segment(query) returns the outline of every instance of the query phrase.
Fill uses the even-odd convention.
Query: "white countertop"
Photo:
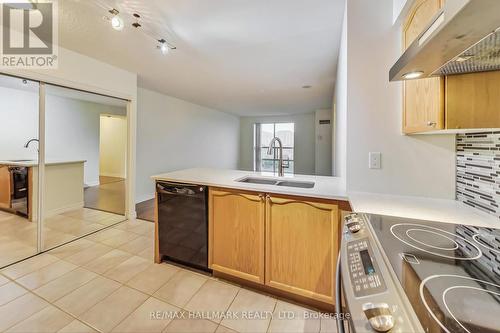
[[[306,189],[255,184],[237,182],[237,180],[247,176],[262,177],[277,179],[268,174],[248,171],[196,168],[171,172],[151,177],[156,180],[160,180],[218,187],[309,197],[349,201],[353,210],[357,212],[392,216],[459,224],[473,225],[485,227],[500,228],[500,220],[494,216],[470,207],[455,200],[447,199],[438,199],[419,197],[381,194],[375,193],[354,192],[346,193],[342,180],[337,177],[332,177],[301,175],[286,176],[285,178],[300,181],[315,181],[315,187],[311,189]]]
[[[500,228],[500,219],[494,216],[468,206],[455,200],[439,199],[409,196],[390,195],[374,193],[354,192],[349,192],[349,200],[353,211],[357,212],[393,216],[458,224],[472,225],[484,227]]]
[[[18,160],[14,161],[10,160],[0,160],[0,165],[18,166],[23,167],[33,167],[38,166],[38,161],[36,160],[22,160],[24,161]],[[84,163],[87,161],[85,160],[65,160],[51,159],[47,159],[45,164],[48,165],[58,165],[69,164]]]
[[[152,176],[153,179],[158,180],[177,182],[210,186],[253,191],[318,198],[347,201],[348,199],[341,179],[337,177],[314,176],[304,175],[288,175],[284,177],[286,180],[307,181],[316,183],[314,188],[307,189],[281,186],[256,184],[238,182],[237,180],[249,176],[276,179],[278,178],[266,173],[253,172],[247,171],[199,168],[189,169],[176,171],[158,175]]]

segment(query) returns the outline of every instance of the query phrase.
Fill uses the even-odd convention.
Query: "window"
[[[283,142],[283,156],[284,172],[290,174],[294,174],[294,131],[295,127],[294,123],[266,123],[258,124],[258,123],[254,125],[254,170],[256,171],[277,173],[279,164],[279,146],[276,142],[274,146],[273,153],[270,155],[266,154],[271,141],[274,137],[278,137]]]

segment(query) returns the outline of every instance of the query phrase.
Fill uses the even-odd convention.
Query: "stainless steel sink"
[[[309,188],[314,188],[315,184],[314,182],[299,181],[287,180],[279,180],[266,178],[252,177],[247,177],[237,180],[239,182],[256,184],[269,185],[283,186],[287,187],[304,188],[308,189]]]
[[[275,185],[280,186],[292,187],[301,188],[305,188],[309,189],[310,188],[314,188],[315,184],[314,182],[310,182],[292,181],[280,181]]]
[[[271,185],[275,185],[279,182],[277,180],[262,178],[250,177],[246,177],[237,181],[239,182],[256,184]]]

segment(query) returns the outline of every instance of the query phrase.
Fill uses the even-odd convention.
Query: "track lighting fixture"
[[[170,48],[167,43],[165,39],[160,39],[159,41],[158,39],[159,45],[157,47],[161,52],[164,55],[168,54]]]
[[[114,29],[118,31],[119,31],[123,30],[124,26],[124,22],[122,18],[119,16],[119,12],[118,10],[113,8],[114,9],[109,10],[109,13],[113,15],[113,16],[110,21],[113,28]]]

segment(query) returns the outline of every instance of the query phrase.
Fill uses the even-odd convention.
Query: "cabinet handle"
[[[436,122],[430,121],[428,121],[427,124],[427,126],[432,127],[436,126]]]

